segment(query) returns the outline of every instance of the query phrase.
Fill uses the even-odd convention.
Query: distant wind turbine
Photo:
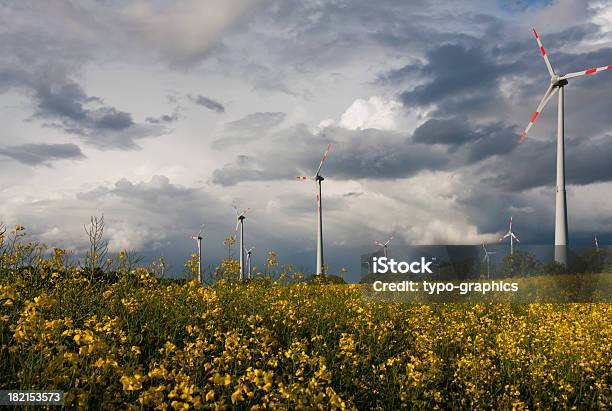
[[[237,232],[240,228],[240,245],[239,243],[240,255],[239,259],[240,267],[239,280],[243,282],[245,272],[244,268],[244,221],[246,217],[246,214],[249,210],[249,208],[245,209],[240,213],[235,205],[234,207],[236,211],[237,221],[235,232]]]
[[[202,224],[198,233],[197,236],[192,236],[191,238],[196,242],[198,257],[198,280],[201,284],[202,280],[202,269],[201,271],[202,264],[201,266],[202,258],[202,239],[203,239],[202,235],[204,228],[204,224]]]
[[[384,258],[388,257],[388,247],[391,241],[392,241],[394,237],[393,235],[389,237],[387,241],[383,243],[379,241],[374,241],[374,245],[375,244],[383,248]]]
[[[317,202],[317,257],[316,276],[324,275],[323,241],[322,205],[322,199],[321,184],[324,179],[320,174],[321,169],[325,161],[332,144],[328,144],[315,175],[312,179],[316,182],[317,192],[316,198]],[[304,182],[310,178],[306,176],[298,176],[297,179]]]
[[[556,74],[550,62],[537,32],[533,29],[534,34],[549,73],[551,77],[550,84],[519,141],[519,145],[522,142],[549,100],[554,96],[555,92],[559,91],[558,102],[557,158],[556,179],[556,198],[555,239],[555,261],[567,267],[567,249],[568,239],[567,216],[567,208],[565,184],[564,130],[564,88],[568,83],[569,79],[585,75],[597,73],[605,70],[612,69],[611,65],[593,68],[560,76]]]
[[[255,247],[254,246],[246,250],[246,261],[248,277],[246,278],[251,279],[252,277],[252,252]]]
[[[599,246],[597,236],[595,236],[594,239],[595,246],[597,251],[599,251]]]
[[[483,262],[486,261],[487,265],[487,279],[490,279],[490,255],[493,255],[497,253],[495,252],[491,252],[487,251],[486,247],[483,243],[482,245],[485,254],[483,258]]]
[[[520,242],[518,238],[512,231],[512,226],[513,220],[511,215],[509,222],[509,229],[507,233],[499,240],[500,242],[509,237],[510,239],[510,255],[513,255],[513,241],[515,240],[518,242]]]

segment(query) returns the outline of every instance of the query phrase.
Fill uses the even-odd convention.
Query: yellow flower
[[[122,383],[124,391],[137,391],[142,389],[142,384],[145,378],[141,374],[137,373],[130,377],[128,376],[122,376],[119,381]]]

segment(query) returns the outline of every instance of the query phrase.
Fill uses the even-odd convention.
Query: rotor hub
[[[562,87],[568,84],[568,81],[569,80],[560,78],[559,76],[555,74],[551,78],[551,84],[556,87]]]

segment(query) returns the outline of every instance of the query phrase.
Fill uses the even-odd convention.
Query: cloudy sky
[[[133,249],[148,257],[164,255],[178,272],[194,245],[189,238],[202,222],[207,225],[204,243],[206,261],[213,264],[225,253],[221,240],[235,229],[234,205],[251,208],[245,226],[248,246],[256,245],[256,261],[262,263],[265,250],[276,249],[281,260],[311,271],[315,267],[315,183],[295,181],[295,175],[313,175],[327,142],[333,145],[323,172],[326,254],[332,272],[343,266],[356,269],[363,246],[392,233],[408,244],[474,244],[497,241],[512,213],[516,231],[523,242],[545,244],[553,242],[554,218],[556,103],[553,99],[523,145],[515,144],[548,85],[549,77],[530,28],[536,26],[558,74],[612,64],[612,2],[575,0],[542,1],[320,0],[66,1],[0,1],[0,221],[25,225],[38,240],[82,251],[85,244],[83,226],[91,215],[105,214],[111,250]],[[602,243],[612,241],[612,71],[574,80],[566,89],[566,136],[569,226],[571,242],[589,242],[596,233]]]

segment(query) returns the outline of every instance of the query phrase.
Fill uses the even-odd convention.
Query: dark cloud
[[[27,144],[5,147],[0,148],[0,155],[14,159],[25,164],[36,166],[41,165],[50,166],[52,162],[67,159],[78,160],[86,158],[78,145],[68,143],[62,144]]]
[[[428,120],[414,131],[414,141],[421,143],[432,144],[459,145],[478,138],[478,137],[469,126],[467,119],[453,118],[449,119],[432,119]]]
[[[225,128],[225,132],[231,134],[235,133],[248,132],[255,133],[268,131],[271,128],[281,123],[285,119],[286,114],[282,112],[257,112],[248,115],[238,120],[226,124]]]
[[[68,133],[76,135],[85,142],[104,149],[138,149],[137,140],[162,135],[168,131],[159,124],[138,124],[129,113],[105,104],[102,98],[88,95],[80,84],[74,80],[74,73],[87,58],[86,48],[80,43],[54,36],[46,36],[36,31],[23,33],[8,31],[0,34],[0,54],[4,55],[0,63],[0,94],[14,89],[25,93],[33,100],[33,118],[41,120],[45,126],[56,128]],[[0,23],[7,16],[0,14]]]
[[[179,117],[178,111],[179,111],[178,107],[176,108],[172,114],[165,114],[161,116],[157,117],[147,117],[145,121],[148,123],[153,124],[167,124],[172,123],[178,121]]]
[[[361,178],[398,178],[413,175],[423,170],[442,169],[448,168],[452,162],[447,157],[445,149],[413,142],[408,138],[397,133],[375,129],[355,130],[333,127],[328,127],[319,134],[312,134],[305,126],[301,125],[285,130],[275,136],[271,151],[260,153],[254,156],[239,156],[235,162],[213,172],[212,181],[217,184],[232,185],[242,181],[257,180],[271,180],[292,179],[299,175],[314,175],[327,143],[333,143],[330,158],[325,165],[322,174],[342,179]]]
[[[54,77],[48,73],[28,72],[27,69],[17,72],[9,67],[4,67],[0,62],[0,91],[13,88],[29,91],[36,104],[34,117],[45,121],[44,125],[50,127],[57,128],[69,133],[77,135],[85,142],[103,149],[139,149],[135,140],[163,135],[168,131],[159,124],[139,124],[134,121],[131,114],[106,105],[101,98],[87,95],[80,85],[62,76]]]
[[[437,104],[440,111],[447,112],[445,105],[452,107],[469,104],[471,106],[492,102],[499,91],[499,78],[512,73],[516,73],[521,66],[519,63],[499,63],[486,53],[482,47],[468,47],[458,44],[445,44],[435,46],[427,52],[427,63],[420,68],[414,69],[431,80],[399,95],[401,100],[406,106]]]
[[[515,127],[497,123],[482,125],[474,125],[465,117],[456,117],[447,119],[430,119],[415,130],[413,137],[414,141],[426,144],[438,144],[450,146],[453,151],[460,149],[466,153],[464,165],[468,165],[495,155],[502,155],[508,153],[517,147],[516,136],[517,132]]]
[[[248,115],[238,120],[230,122],[225,124],[222,137],[212,142],[212,147],[216,149],[225,148],[234,145],[244,143],[248,143],[262,138],[269,134],[270,130],[276,127],[282,123],[286,117],[286,114],[282,112],[257,112]]]
[[[118,180],[112,188],[101,186],[95,189],[77,194],[77,199],[82,200],[99,200],[108,196],[120,197],[123,201],[143,203],[152,206],[162,204],[168,205],[178,200],[183,200],[193,195],[198,190],[191,188],[185,188],[175,184],[171,183],[168,177],[161,175],[154,175],[149,182],[145,182],[133,183],[125,178]]]
[[[214,184],[232,185],[242,181],[259,181],[289,179],[299,175],[309,175],[314,173],[326,144],[332,142],[330,160],[325,164],[324,173],[339,179],[383,179],[406,178],[426,170],[444,170],[469,166],[494,156],[503,156],[517,148],[516,128],[502,123],[474,124],[464,116],[446,119],[432,119],[417,128],[412,136],[405,136],[395,132],[375,129],[351,130],[339,127],[327,127],[316,135],[303,124],[282,130],[273,136],[272,151],[258,152],[254,156],[239,155],[235,162],[214,171],[212,177]]]
[[[200,95],[192,96],[194,95],[188,95],[188,98],[195,103],[204,107],[212,111],[219,113],[225,113],[225,107],[219,102],[211,98]]]
[[[484,178],[484,182],[493,187],[499,187],[508,191],[520,191],[545,186],[554,187],[556,182],[556,139],[552,138],[545,141],[526,140],[508,156],[501,157],[494,163],[483,166],[482,171],[492,176]],[[612,180],[612,170],[609,166],[609,160],[612,156],[612,135],[606,138],[598,139],[578,138],[566,141],[565,147],[566,179],[566,184],[583,185]]]

